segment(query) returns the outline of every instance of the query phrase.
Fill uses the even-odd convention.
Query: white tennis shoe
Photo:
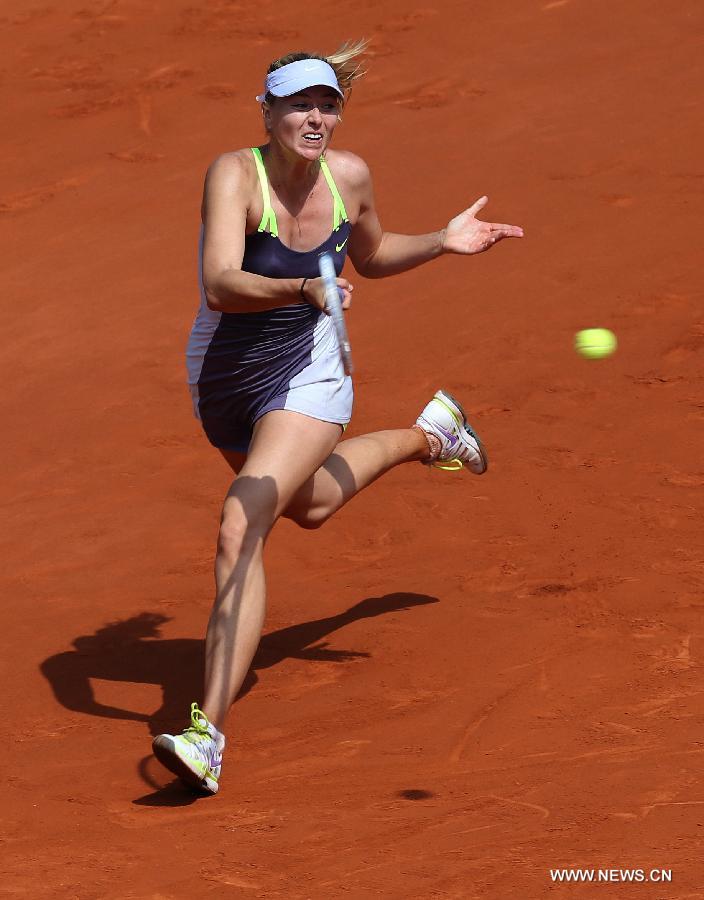
[[[425,463],[442,469],[455,470],[466,466],[472,473],[480,475],[487,471],[488,465],[488,457],[480,440],[469,424],[461,406],[453,397],[443,390],[438,390],[417,419],[416,426],[439,440],[440,448]]]
[[[154,754],[165,767],[176,775],[187,785],[209,794],[217,794],[222,762],[222,754],[225,744],[225,737],[212,725],[196,703],[191,703],[191,725],[184,730],[181,735],[162,734],[155,737],[152,745]]]

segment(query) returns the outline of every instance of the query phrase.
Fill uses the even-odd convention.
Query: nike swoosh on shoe
[[[445,429],[440,425],[436,423],[436,428],[450,441],[452,446],[459,442],[459,438],[458,437]]]

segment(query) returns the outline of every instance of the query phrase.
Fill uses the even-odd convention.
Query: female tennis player
[[[365,43],[345,44],[328,58],[308,52],[292,53],[271,64],[260,101],[268,141],[262,146],[224,153],[210,166],[205,180],[200,248],[201,302],[188,345],[187,359],[195,412],[210,442],[220,451],[236,475],[224,502],[215,563],[216,599],[207,630],[205,692],[202,707],[192,703],[190,724],[181,735],[158,735],[153,744],[156,757],[186,783],[206,793],[217,793],[225,741],[224,720],[245,678],[261,637],[265,614],[263,546],[278,517],[285,516],[304,528],[318,528],[357,493],[397,464],[414,461],[481,474],[487,469],[487,455],[458,401],[439,390],[409,428],[381,431],[339,442],[352,411],[352,381],[344,373],[318,270],[318,256],[327,251],[333,258],[345,309],[349,308],[353,287],[341,274],[347,254],[360,275],[374,279],[406,271],[446,253],[471,255],[485,251],[503,239],[524,234],[518,226],[482,222],[476,217],[488,200],[483,196],[440,231],[419,236],[383,232],[376,211],[370,173],[364,161],[351,152],[328,149],[353,82],[360,76],[359,59]]]

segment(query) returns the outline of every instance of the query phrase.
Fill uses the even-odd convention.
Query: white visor
[[[331,87],[341,98],[345,98],[339,86],[334,69],[326,61],[315,59],[305,59],[288,64],[277,69],[266,76],[264,93],[255,98],[260,102],[264,100],[267,93],[277,97],[285,97],[301,92],[307,88],[319,85]]]

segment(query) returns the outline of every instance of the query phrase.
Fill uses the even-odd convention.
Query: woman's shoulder
[[[239,175],[248,173],[254,169],[254,162],[251,148],[245,148],[237,150],[226,151],[214,159],[208,168],[208,175],[229,176],[240,174]]]
[[[257,178],[253,155],[250,148],[239,150],[227,151],[215,158],[206,171],[204,191],[205,196],[214,198],[223,196],[232,197],[236,195],[247,198],[251,196],[255,188]]]
[[[344,150],[327,150],[325,157],[335,178],[339,178],[351,189],[362,188],[370,181],[370,171],[365,161],[357,154]]]

